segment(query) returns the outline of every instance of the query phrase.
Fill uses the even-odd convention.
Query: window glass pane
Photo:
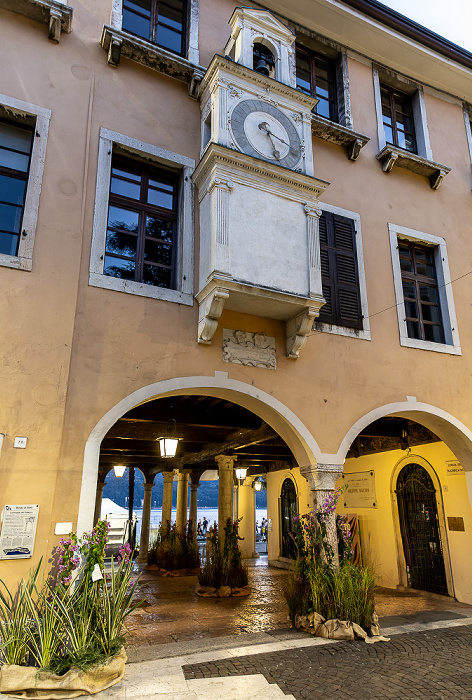
[[[138,232],[139,216],[137,212],[130,211],[114,206],[109,207],[108,227],[118,228],[127,231],[134,232]]]
[[[416,299],[415,288],[415,287],[414,283],[406,280],[402,280],[403,290],[405,298]]]
[[[444,343],[444,338],[443,334],[442,327],[438,325],[424,324],[424,330],[425,340],[440,343]]]
[[[174,223],[169,221],[165,221],[160,219],[155,218],[147,217],[146,222],[146,235],[149,236],[171,242],[173,240],[174,228]]]
[[[433,303],[438,304],[438,293],[436,288],[428,285],[420,285],[419,287],[420,297],[421,301],[425,301]]]
[[[0,147],[16,150],[29,155],[31,151],[32,137],[32,132],[30,129],[26,129],[2,122],[0,122]]]
[[[182,54],[182,34],[175,30],[169,28],[163,25],[159,24],[157,28],[156,41],[157,44],[175,53]]]
[[[400,257],[400,266],[402,271],[412,272],[412,262],[411,260]]]
[[[328,99],[330,96],[330,92],[329,87],[324,81],[318,82],[318,80],[317,79],[316,88],[316,96],[321,99],[323,98]]]
[[[22,207],[6,204],[0,204],[0,230],[17,233],[19,234],[22,211]]]
[[[440,324],[441,322],[440,314],[439,309],[436,305],[422,305],[422,312],[423,320],[432,322]]]
[[[122,25],[124,30],[146,39],[150,39],[150,20],[127,10],[126,8],[123,8],[123,23]]]
[[[171,286],[172,274],[170,269],[148,265],[144,265],[143,278],[143,282],[150,285],[168,288],[172,287]]]
[[[170,266],[172,265],[172,246],[160,243],[150,240],[146,240],[144,254],[144,259],[149,262],[159,263],[160,264]]]
[[[125,260],[106,255],[105,257],[104,274],[109,276],[132,280],[135,276],[135,264],[133,261]]]
[[[393,144],[393,133],[392,128],[384,124],[384,128],[385,138],[387,143]]]
[[[124,8],[131,10],[135,10],[146,17],[150,18],[151,14],[151,0],[124,0],[123,4]]]
[[[407,323],[407,329],[408,337],[411,338],[419,339],[419,330],[418,323],[413,321],[408,320]]]
[[[149,177],[149,185],[152,187],[156,187],[167,192],[174,193],[175,185],[168,182],[163,178]]]
[[[14,170],[26,173],[28,171],[29,161],[29,155],[26,155],[12,151],[7,150],[0,148],[0,166]]]
[[[433,279],[435,278],[434,269],[434,265],[430,263],[419,261],[416,259],[416,270],[417,274],[428,277]],[[415,257],[416,258],[416,254]]]
[[[297,88],[309,95],[311,94],[311,83],[309,73],[305,74],[304,72],[299,72],[301,73],[297,73]]]
[[[111,184],[111,192],[131,199],[140,200],[140,191],[141,189],[140,184],[134,182],[130,182],[117,177],[112,177]]]
[[[108,231],[107,235],[106,250],[107,252],[130,257],[136,257],[137,241],[137,237],[132,235],[119,232]]]
[[[405,135],[405,137],[404,144],[405,142],[404,148],[409,151],[412,152],[416,153],[416,142],[413,136]]]
[[[170,28],[182,33],[183,29],[184,13],[184,0],[160,0],[158,7],[158,22],[163,24]]]
[[[16,178],[0,175],[0,201],[21,205],[23,204],[26,181],[20,180]]]
[[[415,302],[405,300],[405,313],[406,317],[413,318],[417,318],[418,316],[416,304]]]
[[[391,113],[389,109],[384,108],[383,113],[383,121],[384,125],[391,126]]]
[[[13,256],[17,254],[18,236],[12,234],[4,233],[0,232],[0,253]]]
[[[135,172],[129,169],[125,169],[124,167],[116,166],[112,166],[112,174],[120,177],[124,177],[139,183],[141,182],[141,175],[139,172]]]
[[[173,208],[173,202],[174,198],[172,193],[164,192],[160,190],[154,189],[150,187],[148,191],[148,203],[167,209],[172,210]]]
[[[320,99],[318,100],[320,100],[316,106],[315,111],[316,109],[316,113],[329,119],[330,117],[330,102],[327,100],[319,97],[318,92],[316,96]]]

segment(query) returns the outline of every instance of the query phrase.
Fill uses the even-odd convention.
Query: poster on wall
[[[343,483],[348,485],[343,493],[344,507],[356,509],[359,508],[373,508],[377,507],[375,489],[375,476],[373,471],[362,472],[343,474]]]
[[[39,508],[38,504],[30,505],[5,505],[1,515],[0,550],[0,560],[11,559],[22,559],[32,557],[35,539]]]

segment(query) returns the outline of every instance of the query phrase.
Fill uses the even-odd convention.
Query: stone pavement
[[[265,700],[327,700],[333,698],[337,700],[472,700],[472,617],[401,625],[383,630],[384,634],[393,636],[390,642],[371,645],[360,642],[336,642],[315,638],[297,631],[279,632],[258,642],[250,635],[214,640],[215,648],[201,651],[197,642],[161,645],[161,658],[127,665],[124,681],[116,686],[95,696],[99,700]]]

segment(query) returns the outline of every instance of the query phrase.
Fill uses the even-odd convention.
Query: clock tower
[[[311,113],[318,100],[295,89],[294,34],[268,11],[237,8],[230,19],[232,31],[224,56],[214,56],[201,84],[202,134],[201,160],[194,174],[200,205],[200,230],[199,319],[198,342],[210,344],[223,308],[280,320],[286,323],[287,357],[297,359],[321,307],[325,301],[322,294],[318,223],[321,212],[318,199],[329,183],[313,177]]]

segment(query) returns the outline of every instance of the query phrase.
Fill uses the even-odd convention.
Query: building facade
[[[337,485],[348,484],[338,511],[357,516],[363,555],[376,566],[381,584],[437,591],[471,604],[472,450],[470,270],[472,55],[370,0],[250,3],[242,9],[229,0],[76,0],[71,7],[55,0],[0,0],[0,50],[4,69],[0,78],[0,294],[2,326],[0,508],[27,504],[39,505],[33,557],[17,558],[18,542],[3,529],[0,578],[12,583],[55,546],[71,525],[79,533],[91,528],[106,474],[116,461],[142,469],[150,485],[157,472],[178,470],[184,488],[193,481],[191,512],[195,514],[198,480],[209,470],[219,470],[221,518],[232,513],[233,467],[244,464],[249,471],[238,492],[247,556],[253,553],[253,479],[264,474],[268,487],[269,560],[278,566],[287,563],[291,513],[307,511]],[[155,442],[167,428],[185,433],[174,463],[161,457]]]

